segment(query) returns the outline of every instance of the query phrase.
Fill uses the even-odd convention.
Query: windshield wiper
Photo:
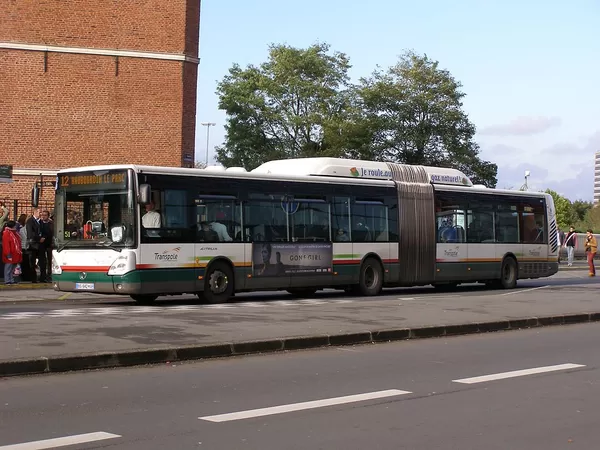
[[[97,247],[107,247],[112,249],[113,250],[120,252],[122,251],[122,248],[117,247],[114,245],[120,244],[108,239],[104,241],[98,241],[96,244]]]
[[[76,242],[77,241],[69,240],[67,241],[66,241],[61,245],[58,246],[57,251],[58,252],[60,252],[65,248],[70,245],[74,242]]]

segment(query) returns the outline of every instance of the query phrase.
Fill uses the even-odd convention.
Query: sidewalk
[[[52,283],[41,283],[21,282],[17,284],[6,285],[1,279],[0,282],[0,290],[13,290],[17,291],[21,290],[42,289],[52,289]]]
[[[386,295],[375,299],[338,296],[325,296],[304,300],[293,300],[286,296],[280,296],[278,301],[245,301],[241,296],[236,304],[203,306],[186,303],[164,303],[159,306],[147,307],[113,304],[75,304],[68,310],[58,302],[55,310],[22,304],[19,308],[11,304],[0,308],[0,376],[134,365],[338,345],[346,345],[428,337],[435,337],[600,320],[600,281],[576,272],[564,272],[518,289],[507,291],[467,289],[448,294],[439,294],[431,289],[386,291]]]

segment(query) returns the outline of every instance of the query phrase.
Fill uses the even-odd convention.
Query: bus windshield
[[[59,252],[66,247],[108,247],[117,248],[132,247],[136,245],[135,220],[135,198],[132,188],[132,171],[121,169],[90,172],[59,174],[56,193],[54,226],[56,247]]]

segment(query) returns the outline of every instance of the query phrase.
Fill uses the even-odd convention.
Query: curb
[[[549,326],[587,323],[600,321],[600,312],[594,313],[581,313],[464,324],[441,326],[430,326],[312,336],[269,339],[265,340],[182,347],[89,354],[81,355],[46,357],[8,361],[0,361],[0,377],[52,373],[133,366],[244,355],[351,345],[440,337],[447,337],[472,334]]]
[[[50,283],[34,283],[36,284],[28,283],[20,283],[16,285],[6,285],[2,283],[0,286],[0,291],[17,291],[30,290],[49,289],[53,289],[53,285]]]

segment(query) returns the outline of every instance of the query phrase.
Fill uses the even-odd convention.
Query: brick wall
[[[12,164],[15,169],[57,169],[82,165],[124,163],[176,166],[192,164],[188,157],[194,155],[197,66],[194,62],[153,59],[35,51],[0,48],[0,164]],[[0,4],[0,42],[5,42],[167,53],[197,57],[200,0],[107,0],[95,3],[85,0],[2,0]],[[16,182],[9,184],[0,183],[0,199],[10,197],[29,198],[33,177],[15,177]]]
[[[0,41],[20,42],[64,46],[121,49],[173,53],[183,53],[185,49],[197,55],[198,20],[200,0],[105,0],[94,2],[86,0],[3,0],[0,3]],[[196,40],[196,51],[190,43]],[[196,36],[187,38],[188,34]]]

